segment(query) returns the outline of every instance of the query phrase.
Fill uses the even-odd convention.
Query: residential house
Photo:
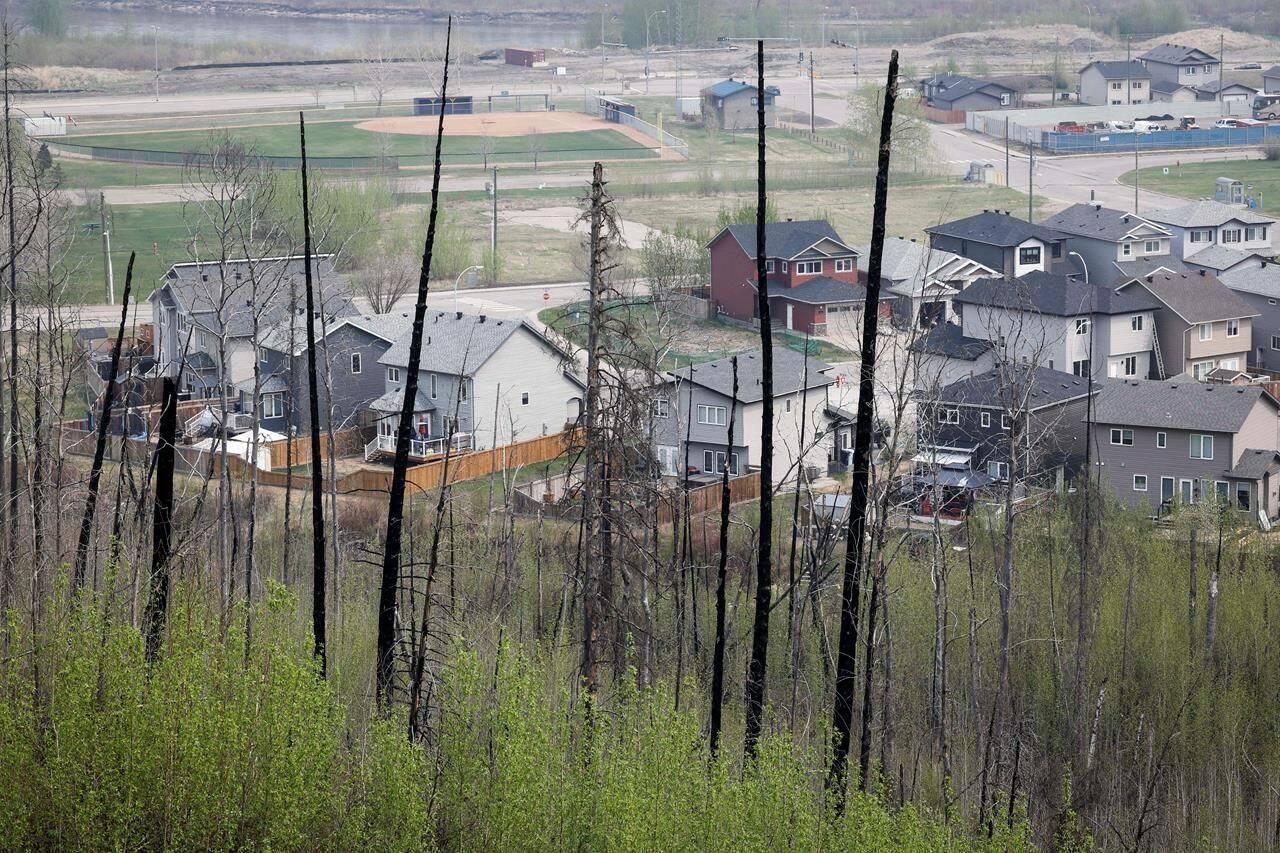
[[[1011,475],[1018,480],[1068,480],[1082,467],[1085,450],[1084,418],[1090,391],[1089,379],[1046,368],[1007,362],[987,372],[960,380],[940,389],[920,394],[916,462],[926,467],[943,466],[984,473],[995,480],[1006,481]],[[1011,460],[1018,463],[1011,472]]]
[[[1151,101],[1150,90],[1152,74],[1145,65],[1135,60],[1121,61],[1108,61],[1098,60],[1088,64],[1079,71],[1078,96],[1081,103],[1095,105],[1143,104]]]
[[[259,346],[266,335],[294,315],[298,327],[306,327],[303,257],[297,256],[174,264],[150,296],[158,376],[177,376],[184,396],[216,397],[252,377]],[[311,263],[318,326],[357,313],[347,281],[334,269],[331,256],[314,256]]]
[[[318,331],[314,348],[319,380],[317,386],[319,415],[318,424],[324,430],[331,424],[335,430],[367,426],[369,405],[386,392],[384,371],[378,362],[388,349],[408,332],[412,318],[404,312],[379,315],[350,315]],[[312,422],[309,401],[309,356],[305,330],[296,323],[284,323],[265,334],[260,347],[259,375],[237,383],[240,412],[254,413],[255,384],[257,388],[257,415],[261,428],[288,434],[291,430],[306,431]]]
[[[1216,82],[1221,64],[1217,58],[1204,51],[1194,47],[1169,43],[1164,43],[1149,50],[1138,58],[1150,73],[1152,80],[1170,82],[1196,87],[1212,79]]]
[[[1270,253],[1242,250],[1219,244],[1215,244],[1207,247],[1186,258],[1184,262],[1187,269],[1194,271],[1204,270],[1220,278],[1226,273],[1239,268],[1256,266],[1259,261],[1269,257]]]
[[[858,277],[857,250],[845,243],[826,220],[788,221],[766,224],[766,272],[771,316],[777,328],[823,335],[827,322],[855,312],[860,318],[867,290]],[[754,322],[757,317],[756,225],[736,224],[723,228],[708,244],[710,256],[711,300],[718,314],[742,322]],[[881,294],[881,314],[890,314],[895,294]]]
[[[938,389],[967,377],[985,373],[996,365],[996,344],[984,338],[966,336],[960,324],[948,321],[936,325],[924,331],[909,344],[908,349],[914,355],[915,387],[921,389]]]
[[[1035,270],[1057,272],[1064,261],[1063,246],[1067,236],[1047,227],[1023,220],[1005,211],[985,210],[981,213],[927,228],[931,249],[953,253],[977,262],[1005,277],[1018,277]]]
[[[1255,517],[1260,510],[1274,518],[1280,509],[1280,435],[1280,403],[1261,387],[1180,381],[1130,381],[1108,384],[1099,395],[1093,410],[1096,476],[1122,503],[1160,515],[1177,503],[1196,504],[1212,496],[1244,514]]]
[[[922,330],[954,319],[950,300],[974,280],[994,275],[995,271],[969,258],[923,245],[913,239],[889,238],[883,244],[881,275],[882,287],[896,297],[895,314]],[[869,247],[856,247],[860,276],[866,277]]]
[[[731,131],[756,128],[758,124],[757,86],[730,78],[701,89],[701,111],[704,124],[709,127]],[[765,90],[765,122],[767,127],[773,127],[775,115],[774,103],[780,92],[776,86],[767,86]]]
[[[926,106],[947,112],[990,110],[1013,105],[1017,97],[1016,90],[999,83],[947,72],[935,75],[922,81],[922,94]]]
[[[1268,94],[1280,94],[1280,65],[1275,65],[1263,71],[1262,70],[1263,93]]]
[[[1250,304],[1212,275],[1201,270],[1197,272],[1161,273],[1130,281],[1117,287],[1117,293],[1142,293],[1157,300],[1161,305],[1155,312],[1155,335],[1152,349],[1156,359],[1156,379],[1187,373],[1202,381],[1216,368],[1236,370],[1246,368],[1252,345],[1252,320],[1258,313]]]
[[[655,453],[661,471],[668,476],[681,476],[686,469],[709,474],[723,474],[726,464],[734,476],[760,466],[763,407],[761,350],[738,355],[738,393],[734,405],[731,358],[697,364],[671,372],[667,381],[654,389],[653,405]],[[829,387],[835,382],[825,374],[831,366],[810,357],[807,361],[804,355],[788,348],[773,347],[773,484],[794,481],[800,466],[825,468],[832,439],[825,429]],[[727,451],[729,410],[734,408],[734,446]]]
[[[1203,199],[1171,209],[1154,210],[1144,214],[1144,218],[1168,229],[1172,235],[1172,253],[1186,259],[1211,246],[1219,245],[1242,251],[1271,254],[1272,234],[1276,220],[1247,208],[1225,204],[1213,200]]]
[[[1009,361],[1044,366],[1080,376],[1122,376],[1146,377],[1152,373],[1154,313],[1162,306],[1148,295],[1118,292],[1105,285],[1087,284],[1069,277],[1036,271],[1017,279],[985,279],[974,283],[954,300],[961,311],[963,336],[994,342],[997,362]]]
[[[1069,264],[1091,283],[1104,285],[1131,278],[1126,272],[1129,262],[1142,258],[1158,264],[1170,255],[1172,235],[1168,229],[1139,216],[1097,204],[1077,203],[1044,220],[1041,224],[1069,236],[1064,245]]]
[[[1253,347],[1252,354],[1245,366],[1280,372],[1280,264],[1264,258],[1256,258],[1249,262],[1237,265],[1219,274],[1219,280],[1251,306],[1257,315],[1252,321]]]
[[[1174,80],[1153,80],[1150,84],[1150,94],[1151,102],[1177,102],[1184,103],[1198,101],[1198,89],[1193,85],[1180,83]]]
[[[561,431],[580,417],[584,385],[571,371],[572,357],[525,321],[452,312],[434,311],[426,317],[423,333],[418,390],[413,409],[414,440],[410,453],[419,457],[441,452],[449,435],[458,448],[486,449]],[[400,336],[377,362],[383,372],[385,393],[367,405],[377,434],[366,449],[366,455],[393,453],[409,363],[411,330]]]
[[[1214,79],[1202,83],[1195,88],[1197,100],[1204,101],[1219,101],[1225,104],[1232,103],[1250,104],[1259,90],[1245,84],[1228,80],[1220,82]]]

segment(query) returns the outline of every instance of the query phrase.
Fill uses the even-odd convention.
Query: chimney
[[[1204,269],[1200,269],[1198,274],[1202,277],[1206,276],[1206,272]]]
[[[480,314],[478,322],[481,324],[485,323],[486,319],[486,315]]]
[[[461,320],[463,315],[461,311],[457,311],[455,319],[460,320]]]

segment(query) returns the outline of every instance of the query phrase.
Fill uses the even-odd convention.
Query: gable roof
[[[1137,60],[1119,61],[1103,61],[1099,60],[1090,63],[1080,70],[1081,75],[1090,68],[1095,68],[1106,80],[1129,79],[1150,79],[1152,75],[1147,67]]]
[[[318,341],[326,336],[330,336],[347,326],[358,329],[373,337],[390,344],[407,333],[412,323],[412,317],[406,312],[395,312],[381,315],[369,315],[353,314],[322,326],[317,325],[314,338]],[[260,343],[264,348],[297,356],[304,352],[306,347],[306,337],[305,318],[292,323],[285,319],[260,334]]]
[[[1280,77],[1280,64],[1277,64],[1261,72],[1261,76],[1264,78]]]
[[[454,312],[434,311],[425,316],[420,363],[421,370],[454,375],[473,375],[505,342],[522,329],[547,343],[556,353],[560,351],[522,320],[504,319]],[[412,329],[407,329],[378,361],[382,365],[407,367]]]
[[[1177,82],[1172,80],[1156,80],[1151,83],[1150,87],[1151,91],[1171,95],[1182,90],[1194,91],[1195,87]]]
[[[1214,200],[1202,199],[1179,207],[1162,210],[1153,210],[1146,214],[1146,218],[1156,222],[1185,228],[1204,227],[1216,227],[1233,220],[1238,220],[1246,224],[1274,224],[1276,220],[1245,208],[1230,206]]]
[[[1248,263],[1225,272],[1219,276],[1219,280],[1233,291],[1252,293],[1274,299],[1280,299],[1280,263],[1259,259],[1253,263]]]
[[[1135,279],[1121,285],[1118,290],[1126,289],[1136,284],[1140,285],[1187,323],[1192,324],[1258,316],[1258,312],[1217,278],[1201,270],[1198,274],[1190,272],[1174,273],[1160,273],[1140,279]]]
[[[1256,253],[1238,249],[1220,244],[1213,244],[1202,249],[1185,258],[1187,264],[1204,267],[1215,272],[1220,272],[1231,268],[1254,257],[1261,257]]]
[[[1188,269],[1183,260],[1173,255],[1161,255],[1157,256],[1144,256],[1125,261],[1114,260],[1110,263],[1118,275],[1112,277],[1110,284],[1117,284],[1163,272],[1180,273]]]
[[[1220,91],[1229,91],[1233,89],[1237,89],[1244,90],[1251,94],[1256,94],[1259,90],[1246,84],[1235,81],[1226,80],[1221,83],[1221,86],[1217,80],[1211,80],[1200,84],[1195,87],[1198,92],[1212,95],[1216,94]]]
[[[955,323],[947,321],[930,328],[909,345],[909,350],[920,354],[941,356],[972,362],[993,348],[992,342],[985,339],[966,337],[961,326]]]
[[[1120,210],[1105,207],[1100,204],[1077,203],[1042,221],[1044,226],[1072,235],[1111,241],[1119,241],[1145,226],[1167,235],[1168,230],[1139,216]]]
[[[948,72],[936,75],[924,81],[924,85],[930,88],[930,98],[951,102],[976,92],[984,92],[996,97],[1004,93],[1014,94],[1016,90],[1008,86],[992,81],[988,81]],[[1000,90],[995,93],[988,90]]]
[[[825,374],[831,365],[809,356],[807,375],[802,378],[805,366],[805,354],[782,346],[774,346],[772,351],[773,361],[773,392],[775,397],[795,393],[803,388],[810,389],[832,385],[835,380]],[[668,376],[707,388],[725,397],[731,397],[733,384],[731,357],[692,365],[669,372]],[[757,402],[763,399],[761,380],[763,374],[761,349],[738,354],[738,402],[744,404]]]
[[[853,251],[826,220],[787,220],[766,223],[765,240],[767,257],[789,259],[802,254],[816,244],[824,240],[832,240],[853,254]],[[748,256],[756,257],[756,223],[734,223],[723,228],[707,245],[713,245],[726,233],[734,239]]]
[[[1246,448],[1234,467],[1227,472],[1226,476],[1236,479],[1245,479],[1253,481],[1261,480],[1266,474],[1275,472],[1280,469],[1280,451],[1266,449]]]
[[[852,302],[864,302],[868,292],[864,285],[851,283],[826,276],[819,276],[805,280],[794,288],[771,288],[769,294],[771,298],[776,297],[809,304],[818,304]],[[894,298],[892,294],[882,293],[880,297],[881,301]]]
[[[971,259],[912,240],[896,237],[886,239],[883,245],[881,274],[882,282],[888,282],[890,289],[897,293],[916,294],[931,280],[947,274],[949,267],[970,267],[975,273],[981,271],[994,276],[995,271]],[[857,246],[859,271],[865,273],[869,259],[870,246]]]
[[[968,240],[1007,248],[1016,246],[1030,238],[1051,242],[1063,240],[1068,236],[1050,228],[1020,219],[1008,213],[994,210],[985,210],[981,213],[926,228],[926,233]]]
[[[997,367],[978,375],[967,377],[944,387],[937,393],[939,402],[983,408],[1010,408],[1027,403],[1027,410],[1032,412],[1062,404],[1071,400],[1087,396],[1089,389],[1089,379],[1040,366],[1029,372],[1018,368],[1012,373]],[[1095,394],[1100,384],[1095,383]]]
[[[1147,296],[1118,292],[1105,285],[1087,284],[1063,275],[1034,271],[1019,278],[987,278],[976,281],[955,297],[953,301],[963,304],[1068,317],[1090,314],[1123,314],[1150,311],[1159,307],[1159,303]]]
[[[1125,380],[1106,383],[1094,404],[1094,419],[1096,423],[1140,427],[1236,433],[1260,400],[1280,409],[1280,404],[1260,386],[1239,386],[1183,380]]]
[[[1163,43],[1142,54],[1139,59],[1164,64],[1181,65],[1202,64],[1207,62],[1218,63],[1217,59],[1207,52],[1195,47],[1170,43]]]
[[[730,78],[716,83],[701,90],[701,94],[721,98],[726,98],[740,93],[744,91],[757,92],[757,86]],[[780,94],[777,86],[765,86],[766,96]]]

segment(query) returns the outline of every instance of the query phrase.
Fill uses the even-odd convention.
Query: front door
[[[1194,481],[1190,479],[1182,479],[1179,481],[1180,491],[1180,498],[1183,503],[1188,505],[1194,503]]]
[[[794,306],[789,303],[786,306],[786,319],[785,321],[787,330],[793,330],[793,318]]]

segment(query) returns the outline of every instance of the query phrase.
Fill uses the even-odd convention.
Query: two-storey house
[[[1237,265],[1217,276],[1221,282],[1250,305],[1257,314],[1252,321],[1253,350],[1247,366],[1272,371],[1280,371],[1280,263],[1263,258],[1256,258],[1248,262]]]
[[[1217,58],[1198,48],[1170,43],[1164,43],[1145,52],[1138,58],[1149,72],[1153,81],[1161,81],[1165,83],[1197,88],[1211,81],[1216,83],[1219,72],[1220,63]]]
[[[1258,314],[1246,301],[1216,278],[1202,271],[1197,272],[1159,273],[1124,283],[1117,288],[1117,294],[1144,294],[1160,303],[1155,313],[1153,352],[1156,358],[1156,379],[1187,373],[1201,381],[1214,369],[1242,370],[1246,367],[1252,346],[1252,320]]]
[[[763,395],[761,350],[737,355],[737,395],[734,403],[731,358],[697,364],[671,372],[666,381],[653,389],[654,455],[663,474],[678,477],[690,470],[711,474],[723,473],[727,465],[734,476],[759,467],[762,456]],[[829,388],[835,381],[826,375],[831,366],[803,354],[782,346],[773,348],[773,477],[775,486],[796,480],[801,467],[825,467],[833,443],[826,429]],[[727,450],[729,414],[733,411],[734,445]]]
[[[943,322],[921,332],[907,347],[912,356],[908,365],[914,369],[913,387],[920,389],[937,389],[967,377],[986,372],[995,366],[997,354],[995,344],[984,338],[967,337],[960,323]]]
[[[414,440],[410,455],[425,456],[443,452],[445,440],[451,436],[457,449],[486,449],[557,432],[578,421],[583,397],[583,383],[571,372],[572,357],[523,320],[499,319],[481,315],[436,311],[426,315],[419,368],[418,390],[413,409]],[[405,397],[411,330],[400,336],[377,362],[383,373],[385,393],[369,403],[369,419],[375,423],[376,434],[366,449],[366,456],[395,453],[396,428]]]
[[[1146,66],[1136,60],[1120,61],[1108,61],[1098,60],[1090,63],[1079,71],[1078,96],[1081,103],[1095,105],[1145,104],[1151,100],[1150,86],[1152,81],[1152,74]]]
[[[1080,274],[1086,282],[1106,285],[1134,277],[1129,271],[1138,259],[1160,267],[1171,258],[1171,232],[1164,227],[1136,215],[1097,204],[1077,203],[1044,220],[1042,224],[1067,236],[1065,250],[1071,268]]]
[[[1190,263],[1196,254],[1211,247],[1221,247],[1242,253],[1242,257],[1252,253],[1271,255],[1273,230],[1277,220],[1246,208],[1205,199],[1170,209],[1149,211],[1145,218],[1169,230],[1172,236],[1172,252]]]
[[[1157,514],[1167,512],[1175,503],[1194,504],[1212,497],[1251,517],[1262,511],[1272,518],[1280,511],[1280,403],[1261,387],[1178,381],[1129,381],[1108,384],[1099,395],[1093,410],[1093,430],[1096,467],[1094,474],[1122,503]]]
[[[845,314],[861,314],[867,291],[859,277],[856,250],[843,241],[828,222],[821,220],[787,221],[766,224],[765,245],[770,314],[777,328],[823,335],[827,322]],[[744,323],[757,321],[757,292],[756,227],[753,223],[727,225],[708,244],[710,256],[711,299],[718,314]],[[882,292],[880,312],[886,315],[891,311],[895,295]]]
[[[1083,421],[1091,386],[1087,379],[1051,369],[1007,361],[989,371],[919,394],[919,407],[916,462],[925,467],[942,464],[952,468],[960,466],[1000,481],[1054,480],[1063,481],[1074,476],[1084,460],[1086,430]]]
[[[299,328],[306,325],[305,269],[302,256],[291,256],[173,264],[150,297],[158,375],[178,377],[183,394],[196,397],[218,396],[251,378],[262,340],[294,314]],[[335,271],[330,256],[312,256],[317,326],[357,313],[346,279]]]
[[[973,260],[1005,277],[1017,277],[1033,271],[1058,272],[1064,261],[1063,246],[1067,236],[1050,228],[1020,219],[1007,211],[985,210],[981,213],[926,228],[932,249],[951,253]]]
[[[1106,286],[1089,284],[1064,276],[1034,271],[1018,279],[984,279],[974,283],[954,300],[962,313],[961,327],[965,337],[993,342],[997,361],[1025,362],[1081,376],[1124,376],[1145,377],[1152,374],[1154,313],[1162,306],[1148,295],[1118,292]]]
[[[952,320],[955,315],[951,308],[951,299],[976,279],[994,275],[995,271],[969,258],[921,244],[914,240],[896,237],[886,239],[883,247],[881,277],[883,289],[896,297],[895,312],[897,316],[923,330]],[[858,246],[859,273],[865,277],[870,248]]]

